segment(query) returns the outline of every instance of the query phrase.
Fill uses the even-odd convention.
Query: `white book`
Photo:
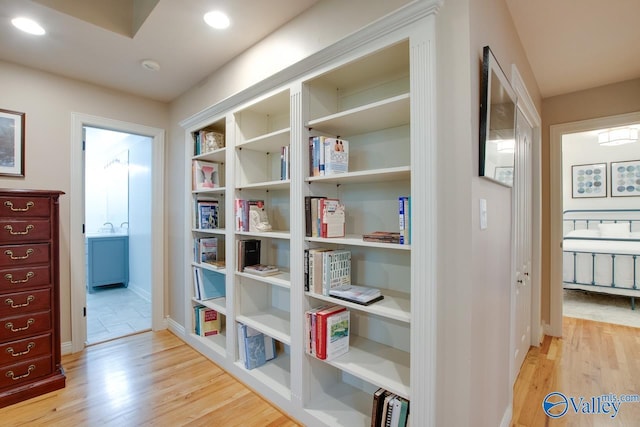
[[[347,310],[328,316],[326,319],[326,360],[330,360],[344,354],[349,351],[350,316],[350,312]]]
[[[324,151],[324,171],[325,175],[329,175],[348,172],[349,150],[349,141],[335,138],[324,138],[322,150]]]

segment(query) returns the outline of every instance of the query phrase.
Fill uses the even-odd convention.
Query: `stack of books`
[[[254,265],[249,265],[244,267],[243,271],[249,273],[261,276],[268,276],[278,274],[280,270],[277,266],[274,265],[256,264]]]
[[[319,237],[328,238],[345,236],[345,206],[337,199],[332,199],[322,196],[305,196],[305,233],[307,237]]]
[[[215,229],[219,228],[219,204],[217,200],[197,200],[195,208],[196,218],[196,227],[200,229]]]
[[[348,172],[349,156],[349,141],[341,139],[322,136],[314,136],[309,138],[309,168],[311,176],[323,176]]]
[[[365,234],[363,236],[363,241],[375,242],[384,243],[392,243],[396,244],[400,243],[400,237],[401,237],[399,232],[381,231],[376,231],[371,233]]]
[[[324,360],[330,360],[344,354],[349,351],[349,339],[350,313],[345,307],[337,305],[325,306],[310,310],[305,313],[305,349],[306,353],[319,359]]]
[[[221,321],[221,315],[216,311],[201,305],[194,306],[195,322],[195,333],[200,336],[209,336],[218,335],[221,331],[222,324]]]
[[[329,291],[334,288],[351,284],[351,252],[347,250],[332,250],[321,248],[305,250],[304,271],[304,284],[305,290],[318,294],[329,295]]]
[[[404,427],[408,425],[409,421],[409,401],[402,397],[396,395],[384,389],[380,388],[374,393],[373,400],[371,427]]]
[[[196,299],[201,301],[218,298],[226,296],[225,279],[225,275],[219,272],[213,271],[203,268],[193,267],[194,281],[194,295]]]
[[[362,305],[368,305],[381,300],[384,298],[379,289],[370,287],[349,285],[346,285],[334,288],[329,291],[329,295],[332,297]]]
[[[203,129],[194,133],[194,140],[195,144],[194,149],[194,154],[197,155],[203,154],[217,150],[225,147],[225,139],[224,134],[213,131]]]
[[[237,240],[237,269],[239,272],[243,272],[245,267],[260,264],[260,260],[261,240],[256,239]]]
[[[201,263],[205,263],[213,265],[219,264],[218,261],[222,261],[222,254],[224,245],[219,245],[218,238],[216,237],[211,237],[209,238],[195,238],[194,243],[195,261]]]
[[[245,368],[250,370],[260,367],[277,356],[276,347],[276,343],[274,339],[243,324],[238,323],[238,339],[240,360],[243,364]]]

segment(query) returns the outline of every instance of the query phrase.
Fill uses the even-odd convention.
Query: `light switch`
[[[486,199],[480,199],[480,229],[482,230],[487,229],[488,225],[487,214],[487,203]]]

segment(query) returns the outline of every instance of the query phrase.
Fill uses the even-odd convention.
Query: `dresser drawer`
[[[50,354],[52,351],[52,340],[51,334],[45,334],[34,337],[13,341],[0,345],[0,366],[9,365],[22,362],[28,359]]]
[[[43,311],[49,309],[51,302],[50,296],[52,291],[48,288],[44,289],[41,289],[29,291],[9,293],[0,295],[0,318],[14,316],[39,311]]]
[[[7,219],[0,219],[0,243],[22,243],[38,241],[45,241],[50,239],[51,233],[51,227],[48,219],[17,220]]]
[[[49,311],[44,312],[39,312],[4,318],[0,320],[0,342],[8,342],[6,341],[27,337],[49,331],[51,327],[51,316]]]
[[[40,266],[14,268],[6,268],[0,269],[0,291],[19,291],[26,289],[48,285],[51,283],[51,276],[50,267],[47,265],[42,265]]]
[[[3,389],[9,387],[13,388],[18,387],[22,384],[32,383],[34,379],[48,375],[52,372],[51,356],[47,357],[38,358],[8,366],[0,367],[0,388]]]
[[[18,266],[49,263],[51,258],[50,251],[50,245],[47,243],[36,243],[34,244],[6,245],[0,246],[0,267],[14,266]]]
[[[5,217],[12,217],[16,218],[25,217],[49,217],[50,213],[50,200],[48,197],[0,196],[0,216]]]

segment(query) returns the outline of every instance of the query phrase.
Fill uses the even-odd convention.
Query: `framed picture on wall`
[[[611,162],[611,193],[612,197],[621,197],[640,196],[640,160]]]
[[[513,186],[514,174],[514,166],[496,166],[494,173],[494,179],[503,183],[509,186]]]
[[[0,176],[5,176],[24,177],[24,145],[25,123],[25,113],[17,112],[8,110],[0,109]]]
[[[607,197],[607,163],[595,163],[597,164],[575,165],[572,166],[572,198],[590,198]]]

